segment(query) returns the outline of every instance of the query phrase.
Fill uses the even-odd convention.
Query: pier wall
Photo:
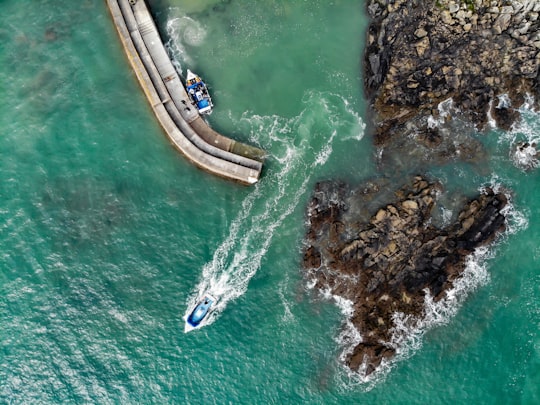
[[[235,141],[216,132],[201,118],[195,106],[193,106],[180,78],[170,59],[154,22],[144,0],[106,0],[126,54],[141,86],[161,126],[174,146],[194,164],[200,168],[216,175],[246,184],[255,184],[260,176],[265,153],[258,148]]]

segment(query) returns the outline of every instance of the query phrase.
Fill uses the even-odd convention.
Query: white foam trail
[[[250,132],[262,136],[268,136],[266,149],[275,153],[268,159],[276,164],[274,168],[268,161],[269,168],[268,172],[244,200],[238,215],[231,224],[228,235],[215,252],[212,260],[203,267],[201,280],[188,302],[185,318],[206,292],[219,298],[217,305],[205,321],[205,325],[213,323],[229,302],[245,293],[250,280],[259,268],[276,232],[285,220],[296,208],[302,196],[306,193],[312,177],[317,168],[325,165],[332,153],[332,148],[340,129],[341,121],[338,113],[350,120],[350,115],[345,108],[336,108],[345,106],[341,97],[325,93],[309,92],[303,100],[306,107],[300,115],[289,120],[276,116],[263,117],[259,116],[243,117],[242,121],[251,127]],[[360,119],[357,126],[363,125]]]
[[[333,300],[340,310],[345,319],[345,324],[342,331],[336,339],[336,341],[343,349],[339,357],[339,358],[343,363],[348,356],[358,344],[362,342],[362,337],[358,330],[351,321],[351,318],[354,313],[354,302],[338,295],[332,294],[330,288],[320,291],[320,292],[323,297],[328,300]],[[312,282],[316,282],[314,277]]]
[[[342,137],[343,140],[352,140],[359,141],[363,138],[365,131],[366,125],[363,121],[359,114],[355,111],[347,100],[343,99],[345,109],[348,114],[349,119],[348,122],[340,122],[339,126],[343,126],[345,124],[349,124],[350,126],[349,134]]]

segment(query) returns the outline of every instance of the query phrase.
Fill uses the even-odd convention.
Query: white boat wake
[[[285,220],[297,207],[302,197],[307,191],[317,167],[323,166],[331,156],[333,143],[338,135],[346,139],[360,139],[364,129],[364,124],[359,116],[349,108],[348,103],[342,97],[326,93],[309,92],[302,102],[307,106],[298,116],[290,119],[275,116],[242,118],[241,124],[247,124],[249,133],[268,136],[266,150],[272,151],[272,157],[267,160],[268,170],[261,182],[254,187],[254,191],[245,198],[238,215],[231,224],[229,234],[216,250],[211,261],[204,265],[200,281],[188,300],[184,320],[205,294],[210,294],[219,299],[200,327],[213,323],[229,302],[245,293],[250,280],[260,267],[263,258],[270,247],[273,237]],[[186,332],[190,329],[187,325]]]

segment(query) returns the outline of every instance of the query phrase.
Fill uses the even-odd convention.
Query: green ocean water
[[[363,1],[208,0],[204,1],[160,0],[149,1],[181,72],[189,68],[202,75],[209,84],[216,107],[208,122],[216,129],[236,139],[262,147],[269,155],[261,181],[251,189],[218,179],[193,167],[169,145],[150,109],[125,57],[103,0],[0,0],[0,365],[0,404],[68,403],[131,404],[435,404],[540,404],[540,268],[539,169],[524,170],[511,152],[516,141],[537,141],[540,133],[539,114],[525,110],[523,123],[509,133],[497,129],[476,137],[485,147],[489,157],[479,165],[458,163],[424,168],[427,172],[443,181],[450,211],[452,196],[472,194],[485,185],[505,188],[512,200],[508,233],[493,247],[478,254],[455,297],[444,306],[433,309],[429,331],[413,334],[398,362],[367,382],[346,373],[338,358],[347,347],[346,316],[333,300],[307,288],[300,269],[305,207],[316,181],[332,178],[356,184],[378,175],[374,149],[367,133],[360,64],[367,21]],[[182,318],[196,295],[210,283],[218,284],[223,294],[221,306],[208,326],[185,335]]]

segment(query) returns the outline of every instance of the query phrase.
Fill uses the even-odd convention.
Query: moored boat
[[[205,294],[205,296],[198,303],[188,316],[186,320],[186,331],[199,327],[203,321],[208,315],[211,311],[213,305],[217,302],[216,298],[209,294]]]
[[[197,108],[200,114],[209,114],[212,112],[213,104],[207,87],[203,80],[199,76],[188,69],[187,71],[186,84],[186,89],[193,103]]]

